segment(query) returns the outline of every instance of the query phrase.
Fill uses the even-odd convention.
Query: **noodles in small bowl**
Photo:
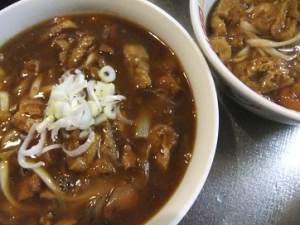
[[[236,0],[232,1],[222,0],[213,1],[201,0],[190,0],[190,10],[192,23],[195,34],[199,44],[203,52],[209,63],[216,82],[220,88],[239,104],[255,114],[274,121],[290,124],[299,124],[300,120],[300,103],[299,74],[298,70],[299,64],[299,51],[300,35],[298,1],[254,1],[250,0],[240,1]]]

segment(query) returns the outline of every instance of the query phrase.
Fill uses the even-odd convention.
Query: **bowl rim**
[[[192,80],[188,78],[192,87],[194,96],[196,102],[207,103],[199,108],[196,104],[197,111],[202,113],[197,115],[197,138],[194,144],[195,149],[191,160],[186,172],[179,185],[169,200],[147,223],[152,225],[159,224],[178,224],[186,214],[196,199],[203,187],[208,175],[213,162],[217,143],[219,125],[218,102],[214,83],[209,68],[203,55],[198,46],[187,31],[172,17],[165,11],[149,1],[142,0],[120,0],[116,1],[106,0],[49,0],[21,0],[7,7],[0,11],[0,17],[6,14],[6,18],[11,18],[7,15],[13,10],[19,10],[21,7],[24,14],[30,10],[43,6],[47,7],[53,5],[54,9],[61,5],[70,4],[75,2],[84,5],[87,1],[89,4],[104,4],[108,5],[123,4],[123,11],[131,9],[134,1],[137,7],[142,7],[139,13],[136,9],[134,14],[146,16],[152,14],[165,21],[166,24],[161,23],[160,26],[181,37],[184,41],[184,48],[189,48],[189,54],[196,56],[191,59],[190,68],[188,73],[193,73],[200,76],[202,79],[196,79],[194,75]],[[178,44],[173,37],[172,45]],[[28,26],[32,26],[39,22],[33,23],[28,23]],[[18,18],[20,24],[27,24],[19,19]],[[4,26],[2,21],[2,24],[0,19],[0,27]],[[201,70],[194,69],[201,66]],[[196,172],[199,179],[195,179]],[[33,12],[35,13],[39,15],[41,12]],[[180,208],[176,203],[180,202]],[[171,44],[166,41],[169,46]],[[46,20],[44,19],[38,21]]]
[[[288,109],[280,105],[270,101],[257,93],[247,86],[241,81],[231,72],[228,69],[220,60],[216,53],[212,49],[208,41],[205,31],[202,29],[201,20],[204,21],[204,18],[200,18],[199,10],[203,10],[200,3],[205,4],[205,0],[190,0],[190,13],[192,25],[196,38],[201,49],[207,59],[213,67],[215,69],[216,69],[219,75],[233,86],[240,90],[245,95],[252,101],[264,108],[275,113],[279,116],[283,116],[299,124],[300,120],[300,113],[294,110]]]

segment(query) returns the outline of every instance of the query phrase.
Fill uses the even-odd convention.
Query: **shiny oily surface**
[[[278,224],[283,225],[300,224],[300,140],[300,127],[281,124],[264,119],[254,115],[226,97],[224,93],[219,92],[220,124],[219,140],[213,165],[207,180],[200,194],[190,210],[178,225],[212,225],[269,224],[273,225]],[[190,20],[188,0],[150,0],[169,13],[182,24],[194,38],[194,34]],[[14,2],[13,0],[0,0],[0,7],[2,8]]]

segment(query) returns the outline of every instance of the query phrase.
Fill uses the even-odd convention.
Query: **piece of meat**
[[[152,85],[151,80],[149,73],[149,58],[148,54],[146,50],[142,45],[136,44],[125,44],[123,48],[123,52],[126,66],[132,80],[136,88],[141,89],[149,88]]]
[[[94,42],[94,38],[93,36],[85,35],[80,40],[70,54],[70,56],[68,59],[68,65],[70,68],[75,67],[87,52],[89,48],[93,43]]]
[[[41,191],[41,181],[38,175],[34,174],[30,175],[32,176],[26,176],[24,177],[19,185],[20,189],[19,187],[18,198],[16,198],[20,201],[25,200],[32,197],[35,193],[37,193]]]
[[[61,33],[63,30],[68,29],[73,29],[77,28],[77,25],[73,22],[69,20],[65,20],[60,23],[50,28],[46,33],[42,35],[40,40],[43,41],[44,41]]]
[[[21,77],[31,76],[35,76],[39,74],[40,70],[40,62],[37,60],[33,59],[31,60],[30,60],[24,63],[23,69],[22,70],[20,74]]]
[[[91,145],[86,152],[79,156],[75,157],[66,156],[66,160],[69,168],[70,170],[78,172],[82,172],[88,170],[95,157],[97,151],[98,151],[100,143],[100,135],[96,134],[95,135],[95,139],[93,143]],[[79,131],[78,129],[72,132],[72,137],[68,142],[68,150],[70,151],[79,147],[82,141],[79,137]]]
[[[106,25],[103,31],[102,36],[105,39],[109,40],[113,40],[117,38],[118,36],[118,26],[116,25]]]
[[[284,1],[280,1],[281,5],[280,6],[276,12],[276,19],[274,23],[272,24],[271,31],[272,36],[277,40],[284,41],[292,38],[299,33],[299,29],[298,26],[299,22],[297,14],[299,14],[298,9],[298,1],[296,0],[288,0]]]
[[[34,193],[30,190],[29,184],[30,180],[30,177],[26,176],[27,177],[24,177],[19,185],[18,198],[17,196],[18,201],[21,201],[32,197]]]
[[[28,114],[34,116],[41,116],[42,118],[45,108],[45,103],[42,102],[38,100],[32,99],[28,99],[23,101],[22,101],[19,108],[19,111],[24,112],[22,113]]]
[[[29,184],[29,189],[34,193],[39,192],[41,191],[41,187],[42,185],[40,177],[36,174],[34,174],[30,177]]]
[[[41,122],[43,118],[45,107],[45,103],[42,102],[38,100],[33,99],[30,99],[22,101],[19,107],[19,111],[13,115],[12,120],[11,119],[12,124],[22,130],[28,132],[33,124]]]
[[[110,157],[102,157],[93,161],[88,171],[89,176],[94,177],[98,177],[102,175],[107,175],[105,176],[112,174],[116,172],[116,167]]]
[[[104,126],[101,134],[95,134],[95,140],[87,151],[81,155],[76,157],[71,157],[67,156],[66,159],[70,170],[80,172],[85,171],[91,167],[96,167],[96,165],[91,165],[94,159],[97,152],[101,158],[111,160],[111,166],[106,166],[110,170],[105,172],[111,172],[110,168],[114,170],[114,165],[118,165],[119,152],[118,152],[113,134],[113,130],[111,126],[110,122],[106,122]],[[82,141],[79,137],[79,130],[74,130],[72,133],[72,137],[65,142],[66,149],[70,151],[79,147]],[[101,159],[96,162],[99,163],[103,163]],[[104,169],[102,172],[105,173]],[[95,169],[98,170],[100,169]]]
[[[115,54],[114,53],[114,51],[113,47],[112,47],[109,45],[105,43],[102,43],[100,46],[100,52],[107,53],[111,55]]]
[[[211,23],[208,25],[210,25],[212,30],[213,30],[214,35],[219,35],[223,36],[226,35],[227,31],[226,25],[223,19],[222,19],[218,16],[217,11],[214,11],[213,15],[212,16]]]
[[[248,32],[243,32],[243,30],[241,30],[239,26],[230,26],[227,31],[226,39],[231,49],[230,51],[234,50],[235,49],[243,49],[246,45],[246,41],[249,37],[251,35],[255,35],[254,33]]]
[[[176,81],[174,77],[172,75],[172,71],[166,71],[165,74],[164,74],[160,76],[156,79],[154,79],[154,89],[160,92],[161,93],[163,93],[170,98],[172,98],[176,96],[178,92],[179,92],[183,89],[179,86],[179,81]]]
[[[109,218],[113,217],[114,213],[116,213],[122,211],[131,209],[137,205],[138,203],[140,198],[136,186],[132,183],[126,184],[119,186],[114,189],[112,193],[107,200],[107,202],[103,210],[103,213],[105,218]]]
[[[135,167],[136,163],[136,156],[134,152],[132,150],[130,145],[126,144],[123,149],[122,156],[122,160],[121,158],[123,168],[126,170],[130,168],[131,168]]]
[[[100,157],[108,157],[112,159],[112,160],[116,162],[119,157],[119,153],[116,147],[115,138],[114,140],[113,130],[111,125],[110,122],[106,122],[104,127],[103,129],[102,142],[100,148]]]
[[[247,61],[239,63],[234,67],[233,72],[236,76],[248,86],[255,91],[259,93],[263,94],[282,88],[291,84],[295,81],[294,80],[289,73],[289,69],[284,59],[279,58],[275,57],[261,57],[251,61]]]
[[[251,11],[251,15],[246,19],[249,19],[249,23],[256,28],[259,33],[265,35],[269,35],[271,27],[275,20],[277,15],[278,10],[274,2],[264,2],[262,3],[254,6]]]
[[[75,129],[75,130],[69,132],[64,129],[59,130],[64,138],[64,145],[67,150],[70,151],[79,147],[82,141],[79,136],[80,135],[80,131],[79,129]]]
[[[245,5],[240,2],[240,0],[221,0],[217,11],[220,18],[232,24],[237,24],[240,20],[241,15],[243,14],[246,9]]]
[[[227,42],[225,37],[214,36],[209,38],[210,43],[213,49],[216,53],[222,62],[225,64],[231,59],[231,56],[232,52],[231,47],[228,42]]]
[[[60,52],[59,53],[59,60],[62,65],[65,65],[67,63],[68,57],[68,53],[71,47],[71,44],[69,40],[67,34],[64,33],[55,38],[52,45],[57,47],[62,51]]]
[[[170,159],[171,149],[177,144],[178,136],[172,127],[170,127],[166,125],[160,124],[156,124],[158,125],[155,125],[150,129],[149,134],[147,139],[150,144],[149,144],[151,147],[150,151],[155,155],[155,159],[159,166],[165,171],[168,167],[169,161]]]

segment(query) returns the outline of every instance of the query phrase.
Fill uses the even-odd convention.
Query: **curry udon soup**
[[[236,77],[253,90],[271,101],[290,109],[300,111],[300,56],[299,58],[300,36],[299,23],[300,21],[299,6],[299,1],[295,0],[280,1],[266,0],[218,0],[210,11],[207,24],[207,31],[211,45],[214,50],[222,61]]]
[[[151,218],[169,199],[182,179],[192,155],[195,136],[195,126],[196,114],[192,93],[184,71],[177,57],[166,44],[143,28],[123,19],[107,15],[84,14],[58,17],[41,23],[18,35],[1,47],[0,60],[1,127],[0,134],[1,145],[0,178],[1,183],[0,206],[0,224],[47,224],[142,224]]]

